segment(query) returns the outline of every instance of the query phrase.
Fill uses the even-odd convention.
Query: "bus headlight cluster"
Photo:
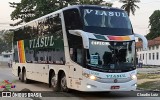
[[[131,76],[132,80],[137,80],[137,76],[134,74],[132,75]]]
[[[92,80],[96,80],[96,76],[92,75],[91,74],[89,78]]]
[[[83,73],[83,77],[84,75],[87,79],[88,78],[92,80],[96,80],[98,78],[95,76],[87,73]]]

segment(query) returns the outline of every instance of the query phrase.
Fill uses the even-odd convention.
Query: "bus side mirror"
[[[135,33],[134,32],[135,37],[141,38],[143,43],[143,50],[146,51],[147,51],[148,47],[148,42],[146,38],[142,35]]]

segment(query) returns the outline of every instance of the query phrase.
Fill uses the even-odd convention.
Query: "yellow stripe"
[[[131,40],[129,36],[123,36],[123,40]]]

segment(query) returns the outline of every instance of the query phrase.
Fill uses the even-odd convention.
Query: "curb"
[[[143,91],[156,92],[160,92],[160,90],[157,89],[155,90],[146,89],[142,88],[136,88],[139,90]]]

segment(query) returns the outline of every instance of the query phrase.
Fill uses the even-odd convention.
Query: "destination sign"
[[[84,12],[86,12],[86,14],[92,14],[97,15],[110,16],[123,17],[127,17],[127,14],[125,12],[115,11],[109,11],[105,10],[107,11],[103,10],[98,10],[88,9],[84,9]]]

